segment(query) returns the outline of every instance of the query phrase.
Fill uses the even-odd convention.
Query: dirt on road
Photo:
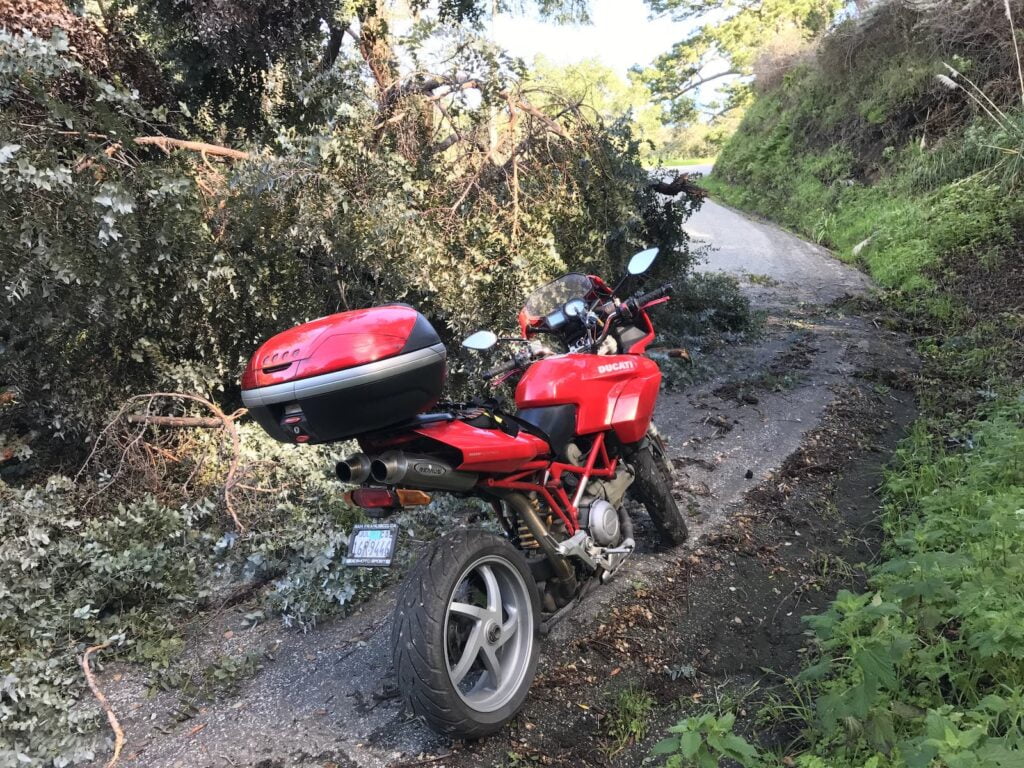
[[[710,202],[688,223],[691,235],[713,247],[702,269],[734,273],[765,321],[757,338],[700,352],[701,384],[663,396],[656,417],[676,466],[676,494],[689,513],[692,534],[689,546],[670,551],[642,550],[633,556],[609,585],[597,591],[544,640],[538,677],[525,709],[502,734],[471,745],[436,736],[404,711],[398,700],[378,696],[389,665],[390,592],[355,614],[302,635],[267,623],[248,630],[243,607],[225,612],[208,626],[207,635],[222,645],[261,649],[273,657],[233,695],[182,715],[173,691],[146,698],[141,676],[108,672],[102,680],[129,736],[121,766],[173,767],[393,766],[639,765],[665,729],[695,707],[727,695],[754,714],[761,691],[797,668],[806,644],[800,616],[822,606],[838,588],[858,585],[861,565],[872,558],[878,539],[875,490],[884,464],[914,413],[909,389],[916,365],[908,342],[871,309],[869,280],[820,249],[780,230]],[[645,700],[641,732],[621,737],[624,700]],[[654,541],[648,521],[638,512],[638,540]]]

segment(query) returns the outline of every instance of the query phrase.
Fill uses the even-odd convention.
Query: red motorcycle
[[[357,487],[348,498],[378,521],[354,527],[345,563],[355,566],[390,566],[400,530],[385,519],[399,509],[427,504],[432,490],[481,499],[470,519],[492,518],[482,525],[462,527],[435,540],[408,574],[399,594],[392,632],[396,685],[412,710],[443,734],[476,739],[500,729],[524,703],[538,663],[538,638],[593,587],[613,575],[635,548],[633,524],[624,504],[627,493],[645,506],[664,544],[675,546],[687,539],[686,523],[671,493],[671,470],[663,444],[651,422],[661,380],[660,368],[643,354],[655,336],[648,310],[668,300],[671,285],[621,299],[617,294],[628,277],[647,271],[658,252],[654,248],[634,255],[626,275],[613,289],[597,276],[570,273],[534,291],[518,316],[522,337],[500,339],[486,330],[471,335],[463,345],[482,351],[504,342],[515,349],[508,361],[483,374],[495,384],[516,378],[514,411],[494,403],[447,405],[435,410],[445,378],[445,347],[428,321],[411,307],[397,304],[336,314],[282,332],[257,349],[243,377],[243,400],[259,423],[279,441],[319,443],[355,438],[363,450],[337,465],[338,478]]]

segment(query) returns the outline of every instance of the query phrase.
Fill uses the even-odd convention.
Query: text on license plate
[[[398,526],[394,524],[357,524],[350,535],[347,555],[344,559],[344,564],[354,566],[391,566],[397,539]]]

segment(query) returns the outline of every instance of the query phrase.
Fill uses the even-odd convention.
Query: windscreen
[[[569,300],[578,298],[585,299],[593,289],[592,281],[587,275],[576,273],[570,273],[539,288],[530,295],[524,306],[524,313],[533,318],[543,317],[559,309]]]

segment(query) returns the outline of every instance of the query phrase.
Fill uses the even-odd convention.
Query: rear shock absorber
[[[541,518],[541,513],[535,500],[529,499],[521,493],[513,492],[503,495],[503,499],[513,511],[522,525],[528,529],[534,541],[545,554],[553,569],[554,577],[547,582],[548,589],[557,607],[563,606],[575,596],[578,587],[575,571],[569,560],[558,552],[558,545],[547,526]]]
[[[540,545],[527,525],[520,519],[518,530],[519,545],[524,549],[539,549]]]
[[[528,525],[520,518],[518,532],[520,546],[525,549],[539,549],[541,546],[535,537]],[[548,514],[544,522],[549,532],[553,532],[562,535],[558,538],[564,538],[565,528],[564,523],[559,519],[555,521],[551,514]]]

